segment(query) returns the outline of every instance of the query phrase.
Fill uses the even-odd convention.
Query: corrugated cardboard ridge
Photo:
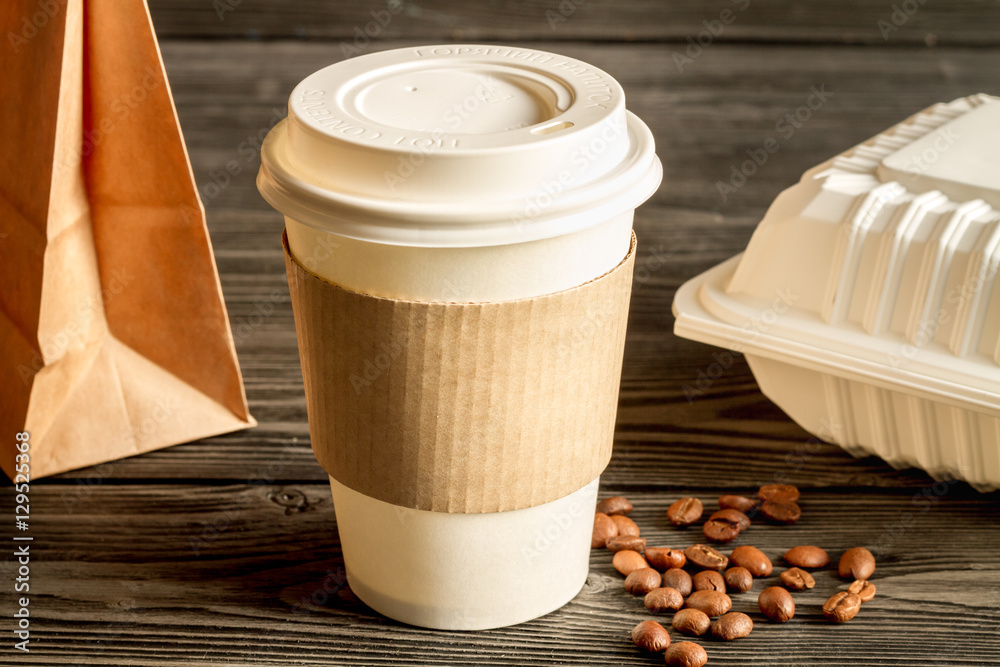
[[[369,496],[401,506],[432,511],[460,513],[496,512],[534,506],[563,497],[585,486],[603,471],[611,455],[635,250],[634,236],[628,256],[613,271],[576,288],[531,299],[481,303],[430,303],[389,299],[354,292],[324,281],[301,267],[291,256],[283,239],[304,379],[313,449],[323,468],[341,483]]]

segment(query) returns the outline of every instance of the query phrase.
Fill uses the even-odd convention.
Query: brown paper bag
[[[25,430],[31,433],[31,476],[36,478],[254,425],[249,412],[204,216],[145,2],[108,0],[2,0],[0,10],[0,160],[0,466],[13,476],[15,432]]]

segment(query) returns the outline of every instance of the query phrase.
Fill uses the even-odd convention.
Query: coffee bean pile
[[[709,544],[698,543],[682,550],[669,547],[647,547],[638,525],[627,516],[634,507],[626,498],[618,496],[598,502],[591,546],[613,552],[612,566],[625,577],[625,590],[642,598],[647,611],[656,614],[672,614],[671,627],[678,633],[692,637],[713,636],[726,642],[747,637],[753,631],[753,620],[748,614],[734,610],[731,596],[750,592],[756,579],[771,577],[774,568],[770,558],[755,546],[739,545],[727,555]],[[773,484],[760,487],[757,500],[740,495],[724,495],[718,499],[719,510],[711,514],[701,527],[706,541],[725,545],[750,528],[754,517],[761,516],[770,523],[791,524],[800,519],[799,490],[791,485]],[[785,623],[795,617],[795,604],[792,593],[815,588],[816,582],[810,571],[825,569],[832,563],[829,554],[819,546],[803,545],[786,550],[782,559],[790,566],[779,574],[781,584],[763,588],[757,600],[760,613],[772,622]],[[842,554],[837,567],[839,576],[852,582],[846,590],[835,592],[822,606],[823,617],[838,624],[855,618],[862,604],[875,596],[875,585],[869,580],[875,569],[875,558],[867,548],[855,547]],[[643,652],[664,653],[666,664],[687,667],[700,667],[708,662],[707,650],[691,640],[672,643],[669,631],[657,621],[645,620],[632,629],[631,639]],[[674,502],[667,511],[667,519],[675,527],[687,527],[700,522],[705,512],[702,500],[687,496]]]

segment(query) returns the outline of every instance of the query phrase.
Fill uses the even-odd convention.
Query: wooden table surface
[[[252,411],[260,426],[33,483],[32,653],[14,653],[8,631],[0,656],[2,665],[654,665],[661,660],[639,654],[627,639],[630,628],[650,615],[624,589],[607,552],[593,552],[588,584],[564,609],[516,627],[473,633],[431,631],[398,624],[369,611],[343,584],[342,556],[326,477],[311,453],[296,342],[279,241],[283,221],[256,192],[257,151],[241,149],[283,115],[287,94],[300,79],[356,47],[361,52],[453,40],[525,44],[579,58],[607,70],[624,85],[629,107],[651,126],[665,170],[662,188],[637,214],[638,272],[632,304],[613,462],[602,478],[601,496],[626,495],[650,544],[689,546],[700,532],[669,529],[664,509],[682,495],[696,495],[712,505],[723,492],[752,493],[761,483],[783,479],[802,488],[803,519],[794,527],[755,526],[737,543],[757,545],[775,559],[793,544],[821,544],[836,555],[852,545],[880,545],[876,598],[844,627],[824,623],[818,606],[840,583],[830,571],[819,573],[816,590],[797,595],[798,615],[781,627],[760,617],[750,638],[728,644],[704,639],[712,665],[1000,665],[1000,494],[979,494],[963,483],[936,483],[918,470],[896,471],[877,458],[854,459],[835,446],[816,443],[762,395],[742,357],[690,402],[684,393],[713,362],[714,348],[674,337],[670,302],[680,283],[742,250],[769,203],[803,171],[933,103],[979,92],[1000,94],[1000,2],[979,0],[794,2],[790,0],[660,0],[400,1],[390,22],[368,41],[354,40],[385,2],[151,0],[151,8],[208,220]],[[830,96],[745,185],[724,200],[716,186],[746,154],[775,134],[776,121],[805,102],[814,86]],[[734,19],[679,72],[673,56],[727,8]],[[734,609],[756,612],[756,592],[734,598]],[[240,168],[227,184],[217,177],[231,160]],[[4,581],[12,581],[13,559],[4,559]]]

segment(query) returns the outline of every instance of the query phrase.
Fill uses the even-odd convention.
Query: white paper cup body
[[[330,478],[348,581],[355,594],[373,609],[393,619],[425,627],[454,630],[475,630],[500,627],[531,620],[562,607],[580,591],[588,575],[590,544],[599,479],[561,499],[533,507],[505,512],[481,514],[440,513],[404,508],[365,496]]]
[[[464,248],[411,247],[368,242],[335,235],[297,222],[286,216],[286,229],[291,255],[308,271],[330,282],[359,292],[390,298],[420,301],[467,302],[498,301],[533,297],[573,288],[611,271],[625,258],[631,242],[633,211],[629,211],[569,235],[527,242]]]
[[[577,287],[614,269],[629,252],[634,209],[656,189],[662,174],[647,127],[625,110],[620,86],[597,68],[544,52],[481,46],[443,46],[401,50],[357,58],[309,77],[292,92],[289,120],[276,127],[265,141],[258,185],[267,200],[284,213],[290,254],[307,271],[344,288],[387,298],[440,302],[481,302],[530,298]],[[598,479],[557,500],[514,511],[467,514],[425,511],[396,506],[360,493],[330,478],[349,584],[360,599],[382,614],[410,624],[443,629],[486,629],[527,621],[561,607],[578,593],[586,580]],[[468,112],[451,132],[439,132],[434,119],[449,123],[449,112]],[[440,92],[453,84],[466,87],[467,95]]]

